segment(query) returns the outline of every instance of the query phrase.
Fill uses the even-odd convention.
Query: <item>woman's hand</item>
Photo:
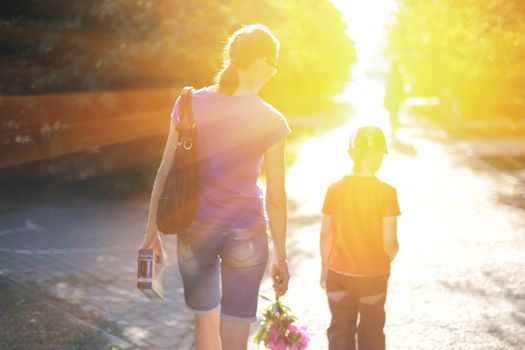
[[[288,270],[287,259],[273,256],[271,264],[271,274],[273,283],[273,287],[278,297],[280,297],[286,293],[288,289],[288,284],[290,277],[290,275]]]
[[[144,238],[139,248],[140,249],[153,249],[157,257],[157,263],[163,263],[166,256],[165,252],[162,245],[162,242],[159,231],[155,229],[148,229]]]

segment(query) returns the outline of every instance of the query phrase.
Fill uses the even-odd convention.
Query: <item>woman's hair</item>
[[[278,40],[272,32],[265,26],[260,24],[244,26],[232,34],[229,38],[225,47],[223,55],[223,66],[220,72],[216,75],[215,81],[218,85],[218,92],[228,95],[232,95],[237,90],[239,83],[239,77],[237,71],[238,68],[243,69],[248,68],[256,59],[263,58],[274,60],[277,55],[280,45]]]

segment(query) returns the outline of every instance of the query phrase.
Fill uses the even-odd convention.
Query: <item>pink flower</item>
[[[257,343],[264,342],[265,346],[272,350],[305,350],[310,339],[307,326],[298,324],[295,317],[290,314],[291,309],[287,307],[276,297],[276,301],[268,307],[264,314],[264,318],[257,333],[254,338]],[[271,300],[267,298],[265,300]]]
[[[292,326],[297,332],[300,336],[299,340],[300,344],[295,344],[289,349],[292,350],[302,350],[306,348],[310,340],[309,333],[307,329],[308,327],[305,325],[300,325],[298,328],[294,326]]]
[[[299,345],[294,344],[288,349],[291,350],[303,350],[307,347],[302,345],[303,344]]]
[[[271,336],[268,343],[268,347],[272,350],[287,350],[287,346],[286,344],[283,340],[279,339],[279,336],[277,332],[274,332]]]
[[[302,325],[299,327],[299,331],[303,336],[304,337],[309,340],[309,335],[310,335],[308,330],[308,326],[306,325]]]
[[[287,328],[290,332],[296,333],[300,330],[292,323],[290,323]]]

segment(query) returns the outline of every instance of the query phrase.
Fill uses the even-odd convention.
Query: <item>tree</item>
[[[20,0],[15,2],[0,2],[0,34],[2,67],[0,77],[0,167],[40,160],[86,150],[101,154],[99,148],[163,134],[169,128],[166,120],[174,99],[173,92],[185,85],[201,86],[211,84],[221,65],[221,58],[225,39],[243,24],[263,23],[269,26],[281,42],[278,74],[262,93],[264,97],[287,114],[321,109],[332,103],[333,96],[347,84],[351,65],[355,60],[353,42],[345,34],[346,27],[340,14],[328,0],[224,0],[177,1],[173,0]],[[85,160],[70,162],[89,174],[93,174]],[[102,162],[109,169],[122,158],[103,157]],[[143,158],[154,163],[159,156],[143,153]],[[138,154],[131,152],[135,158],[127,162],[138,164]]]
[[[466,117],[523,116],[525,112],[525,39],[525,3],[519,0],[498,0],[488,1],[466,0],[462,1],[446,0],[401,0],[395,23],[390,29],[389,54],[400,63],[415,94],[422,95],[452,96],[461,102]]]
[[[307,0],[203,1],[171,1],[81,0],[77,1],[55,0],[43,2],[36,0],[27,0],[8,5],[0,5],[2,23],[10,49],[4,55],[11,70],[5,72],[0,83],[0,93],[5,95],[65,91],[86,91],[131,88],[168,87],[192,84],[199,86],[211,83],[213,77],[220,67],[223,44],[227,36],[242,25],[257,22],[266,24],[276,33],[282,44],[279,73],[274,82],[265,90],[264,95],[281,107],[292,111],[307,106],[326,104],[347,82],[351,65],[355,60],[353,43],[345,34],[345,25],[340,14],[329,1]]]

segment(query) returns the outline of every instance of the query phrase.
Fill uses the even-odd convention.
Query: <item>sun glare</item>
[[[350,0],[333,0],[332,2],[338,9],[342,11],[344,19],[348,25],[348,29],[347,34],[355,41],[358,55],[360,62],[366,59],[373,60],[378,52],[382,49],[384,41],[385,27],[391,20],[392,12],[396,10],[397,6],[395,0],[372,1]]]
[[[347,173],[351,168],[351,162],[346,152],[348,145],[348,139],[350,132],[359,126],[373,124],[381,127],[388,136],[390,127],[387,113],[383,106],[384,88],[384,77],[388,67],[388,63],[384,56],[384,51],[386,35],[386,25],[391,22],[392,12],[396,10],[396,0],[382,0],[379,7],[377,1],[339,0],[332,0],[333,5],[343,13],[343,17],[348,26],[347,35],[354,40],[358,61],[352,68],[350,85],[337,99],[352,104],[353,113],[349,117],[349,123],[333,132],[305,143],[301,148],[300,154],[289,174],[289,187],[299,201],[303,203],[301,213],[318,213],[318,203],[322,202],[324,195],[324,188],[317,190],[312,188],[308,192],[300,189],[308,188],[312,180],[312,176],[306,176],[301,170],[309,167],[311,159],[322,160],[323,164],[317,164],[318,171],[312,174],[320,183],[329,184],[342,174]]]
[[[397,8],[395,0],[373,1],[347,0],[332,0],[333,5],[342,11],[344,19],[348,25],[347,34],[354,40],[357,54],[357,63],[353,68],[351,74],[351,83],[343,93],[338,96],[338,100],[346,101],[351,103],[355,111],[354,121],[360,124],[375,124],[380,126],[385,130],[389,128],[386,112],[383,108],[384,84],[383,78],[388,66],[384,53],[386,30],[386,25],[390,23],[392,18],[392,14]]]

